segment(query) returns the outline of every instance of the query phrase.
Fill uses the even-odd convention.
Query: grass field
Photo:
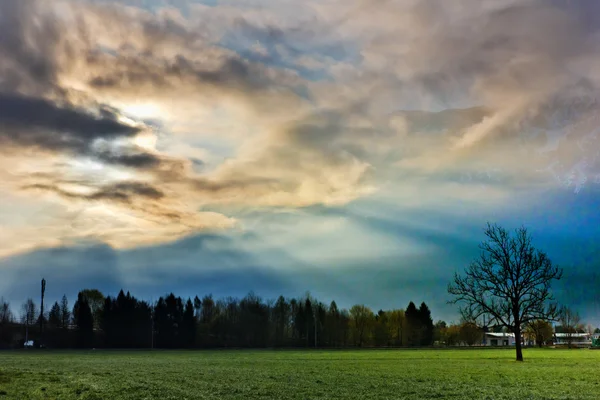
[[[0,399],[287,399],[591,399],[600,399],[600,351],[580,350],[527,349],[524,354],[526,363],[515,363],[513,350],[375,350],[353,351],[129,351],[14,351],[0,352]]]

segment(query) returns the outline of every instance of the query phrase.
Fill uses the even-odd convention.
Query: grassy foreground
[[[573,399],[600,399],[600,351],[578,350],[526,349],[524,363],[515,363],[513,350],[376,350],[354,351],[190,351],[14,351],[0,352],[0,399],[276,399]]]

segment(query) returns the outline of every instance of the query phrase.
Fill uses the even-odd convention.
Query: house
[[[513,333],[491,332],[485,332],[484,336],[483,345],[486,346],[515,346],[515,337]]]

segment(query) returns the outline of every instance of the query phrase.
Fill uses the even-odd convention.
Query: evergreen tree
[[[66,295],[63,295],[60,306],[61,308],[61,326],[63,329],[67,329],[71,320],[71,314]]]
[[[342,340],[340,336],[341,331],[340,326],[340,313],[337,306],[336,302],[332,301],[327,312],[326,320],[327,342],[328,346],[336,347],[340,345]]]
[[[181,335],[183,323],[183,303],[180,297],[176,297],[172,292],[166,298],[160,297],[155,308],[155,324],[156,336],[158,347],[167,348],[176,348],[184,346]],[[203,303],[203,312],[205,308]]]
[[[420,343],[423,346],[428,346],[433,344],[434,326],[430,311],[427,305],[423,302],[422,302],[418,311],[419,315],[420,325],[421,323],[420,332],[421,332]]]
[[[195,338],[196,334],[196,325],[194,304],[192,303],[191,299],[188,299],[185,305],[182,320],[183,324],[182,328],[183,332],[183,345],[189,348],[194,347]]]
[[[84,348],[93,346],[94,335],[93,328],[93,314],[85,296],[80,292],[73,309],[73,314],[74,322],[77,328],[78,338],[78,346]]]
[[[415,304],[411,301],[408,306],[405,312],[406,325],[407,335],[407,346],[417,346],[421,344],[421,336],[422,321],[420,313]]]
[[[61,327],[62,321],[61,310],[60,306],[58,302],[55,302],[51,308],[48,315],[48,323],[51,328],[56,328]]]
[[[279,296],[273,310],[273,320],[275,327],[275,344],[278,346],[282,346],[285,342],[285,336],[288,330],[288,323],[290,310],[290,306],[286,300],[283,296]]]
[[[304,303],[304,313],[305,329],[306,329],[305,333],[306,347],[314,346],[314,333],[313,329],[314,325],[314,319],[313,308],[312,303],[309,297],[307,297]]]

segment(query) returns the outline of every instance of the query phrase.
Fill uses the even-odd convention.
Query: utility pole
[[[313,312],[314,320],[314,332],[315,344],[315,348],[317,348],[317,314],[314,310]]]
[[[41,298],[40,319],[39,324],[40,322],[40,344],[42,343],[43,337],[43,332],[44,312],[44,299],[46,283],[45,279],[43,278],[41,282]]]
[[[151,300],[151,349],[155,348],[154,347],[154,308],[155,310],[154,304],[152,298]]]

